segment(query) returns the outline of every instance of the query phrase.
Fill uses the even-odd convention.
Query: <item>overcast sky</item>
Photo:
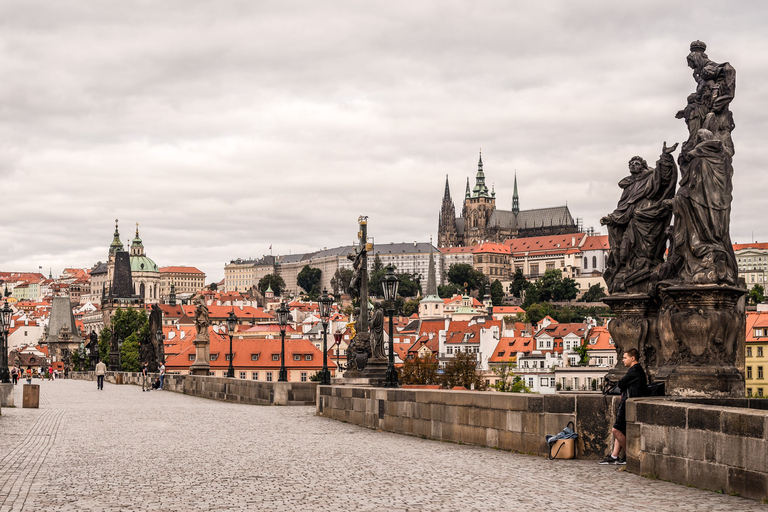
[[[209,281],[222,279],[224,262],[239,257],[294,253],[353,243],[358,215],[369,215],[369,233],[377,243],[426,240],[435,235],[446,173],[459,213],[467,176],[474,180],[481,147],[488,186],[495,185],[497,208],[510,210],[514,175],[517,171],[521,209],[567,204],[574,216],[599,229],[598,218],[614,209],[630,156],[638,154],[655,163],[662,145],[687,139],[685,123],[673,117],[695,85],[685,61],[691,40],[705,40],[710,59],[736,67],[734,190],[731,231],[733,242],[768,241],[765,213],[768,124],[768,4],[761,1],[737,3],[648,1],[638,2],[497,2],[401,1],[371,2],[139,1],[1,0],[0,7],[0,188],[4,201],[0,235],[0,271],[60,271],[65,267],[88,267],[106,257],[117,217],[123,243],[132,238],[137,221],[148,255],[160,265],[194,265],[207,273]]]

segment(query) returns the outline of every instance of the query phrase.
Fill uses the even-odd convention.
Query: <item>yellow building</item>
[[[768,311],[747,312],[745,374],[746,396],[768,397]]]

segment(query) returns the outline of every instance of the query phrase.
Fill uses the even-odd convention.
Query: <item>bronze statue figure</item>
[[[377,359],[382,359],[386,358],[384,347],[383,325],[384,323],[384,312],[381,302],[376,302],[375,309],[370,321],[370,341],[372,358]]]

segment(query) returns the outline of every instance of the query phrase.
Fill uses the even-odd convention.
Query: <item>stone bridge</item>
[[[377,511],[602,510],[620,511],[706,510],[715,511],[765,510],[764,503],[635,476],[615,466],[600,466],[590,460],[550,461],[541,457],[382,432],[316,416],[314,406],[276,407],[236,404],[162,391],[143,392],[139,386],[106,384],[102,392],[91,381],[63,380],[41,383],[40,409],[20,409],[22,385],[15,387],[15,408],[3,408],[0,418],[0,511],[107,511],[272,510]]]

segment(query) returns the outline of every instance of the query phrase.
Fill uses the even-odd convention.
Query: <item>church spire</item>
[[[433,253],[433,249],[432,240],[430,236],[430,251],[428,271],[428,276],[426,292],[426,296],[438,296],[437,290],[436,277],[435,263]]]
[[[448,175],[446,173],[446,178],[444,196],[443,200],[446,201],[450,201],[451,199],[449,187]]]
[[[120,237],[118,227],[118,219],[115,219],[115,230],[112,242],[110,246],[109,252],[110,256],[119,251],[122,251],[124,247],[121,241],[120,242]]]
[[[488,189],[485,183],[485,178],[483,169],[482,154],[480,151],[478,166],[478,170],[476,176],[476,182],[475,186],[473,190],[473,197],[489,197]]]
[[[465,194],[465,198],[467,199],[471,198],[471,192],[469,178],[467,178],[466,189]]]
[[[517,186],[516,171],[515,173],[514,184],[514,188],[512,204],[512,211],[516,216],[519,212],[519,203],[518,190]]]

